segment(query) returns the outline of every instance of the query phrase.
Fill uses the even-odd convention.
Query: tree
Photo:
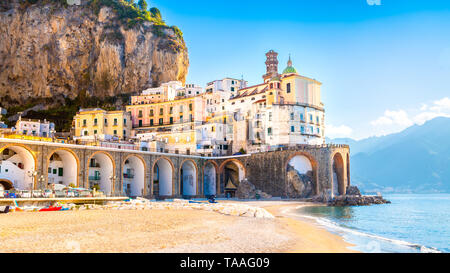
[[[138,5],[141,11],[147,11],[148,5],[146,1],[147,0],[139,0],[138,3]]]
[[[153,17],[159,20],[162,20],[162,17],[160,12],[158,8],[153,7],[153,8],[150,9],[150,11]]]

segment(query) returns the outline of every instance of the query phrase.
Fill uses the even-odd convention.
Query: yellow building
[[[81,109],[74,118],[75,133],[73,138],[76,140],[90,141],[105,140],[125,140],[131,136],[132,123],[130,113],[123,111],[107,111],[97,108],[95,109]]]

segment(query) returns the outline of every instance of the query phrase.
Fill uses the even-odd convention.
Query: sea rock
[[[366,206],[374,204],[390,204],[391,202],[387,200],[386,200],[381,196],[367,196],[348,195],[344,196],[339,196],[334,198],[330,201],[328,203],[329,206]]]
[[[268,199],[272,198],[272,196],[260,190],[256,189],[256,188],[248,179],[244,179],[239,185],[237,190],[236,195],[239,199],[256,199],[258,195],[260,199],[261,198],[264,199]]]

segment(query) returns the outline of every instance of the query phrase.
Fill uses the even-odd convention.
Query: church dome
[[[283,72],[283,74],[297,74],[297,71],[292,65],[291,57],[289,56],[288,66],[286,68]]]

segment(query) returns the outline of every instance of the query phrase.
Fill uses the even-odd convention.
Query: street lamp
[[[33,198],[33,190],[34,180],[38,173],[37,171],[31,170],[32,171],[28,171],[27,174],[32,180],[32,183],[30,184],[31,198]]]
[[[114,183],[117,178],[117,176],[111,174],[109,178],[111,181],[111,186],[115,184]]]

